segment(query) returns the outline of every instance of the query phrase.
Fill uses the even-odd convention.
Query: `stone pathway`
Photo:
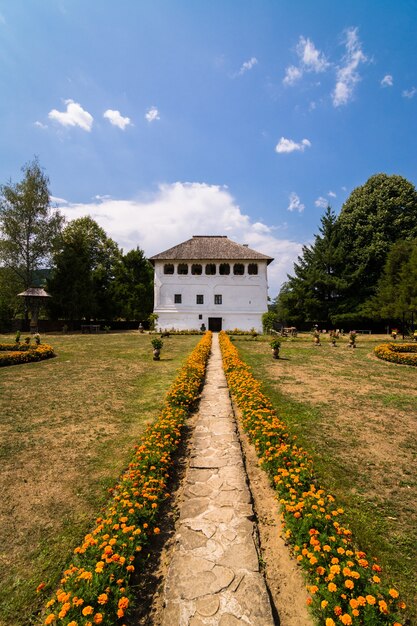
[[[212,350],[191,448],[190,463],[186,474],[183,497],[174,548],[165,584],[162,626],[236,626],[240,625],[273,626],[274,622],[264,578],[260,572],[253,512],[249,490],[247,486],[240,445],[221,359],[218,336],[214,333]]]

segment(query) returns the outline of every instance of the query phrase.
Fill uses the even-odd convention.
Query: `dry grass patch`
[[[57,358],[47,361],[4,368],[0,372],[0,461],[2,469],[0,480],[1,499],[0,522],[2,537],[0,552],[0,625],[16,626],[32,624],[30,616],[38,606],[34,591],[39,582],[44,579],[57,582],[70,548],[76,545],[85,533],[105,500],[107,490],[116,480],[130,459],[133,446],[147,423],[156,417],[169,387],[180,365],[198,341],[199,337],[181,336],[165,340],[160,362],[153,362],[149,336],[136,333],[121,333],[105,335],[82,335],[48,336],[47,340],[58,354]]]
[[[416,607],[417,600],[414,582],[417,577],[415,546],[417,542],[417,477],[416,473],[417,441],[416,429],[417,413],[417,394],[415,368],[383,362],[373,356],[373,348],[383,338],[359,336],[356,350],[347,349],[345,340],[340,341],[338,348],[331,348],[324,338],[322,347],[314,347],[311,337],[282,341],[280,361],[272,360],[268,344],[260,341],[241,341],[236,338],[235,342],[242,355],[265,382],[266,390],[289,429],[299,437],[301,443],[312,455],[322,483],[337,496],[338,501],[349,513],[351,524],[359,543],[365,551],[380,558],[393,581],[408,599],[410,605]],[[415,609],[411,609],[411,619],[416,619]]]

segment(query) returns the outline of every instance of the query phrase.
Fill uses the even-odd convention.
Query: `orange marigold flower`
[[[36,593],[39,593],[46,585],[46,583],[45,582],[41,582],[36,589]]]
[[[94,613],[94,610],[92,606],[88,605],[82,610],[82,615],[85,616],[86,616],[90,615]]]
[[[350,626],[352,623],[352,619],[350,615],[345,613],[345,614],[340,617],[341,622],[345,625]]]
[[[342,610],[340,606],[336,606],[334,609],[334,612],[336,616],[341,616],[342,612]]]
[[[55,614],[49,614],[46,618],[44,623],[45,625],[49,625],[52,624],[55,620]]]
[[[155,533],[153,534],[158,534],[160,533],[160,529],[157,527],[155,527],[153,532]]]
[[[118,608],[125,609],[129,606],[129,601],[127,597],[121,597],[118,603]]]
[[[400,601],[399,603],[398,601],[398,607],[401,609],[405,609],[406,607],[406,603],[404,601]]]
[[[325,626],[336,626],[334,620],[331,618],[326,618]]]
[[[354,587],[354,584],[352,580],[348,579],[345,582],[345,584],[346,588],[351,589],[355,588]]]
[[[312,604],[313,600],[311,597],[309,597],[306,599],[306,603],[309,607]]]
[[[365,606],[367,602],[365,597],[361,596],[359,596],[357,597],[357,601],[359,605],[360,606]]]
[[[389,591],[389,595],[393,598],[397,598],[399,596],[399,592],[396,589],[392,588]]]
[[[78,626],[77,622],[73,620],[67,625],[70,626]]]
[[[354,609],[352,610],[352,614],[354,617],[358,617],[360,614],[359,610],[358,609]]]
[[[357,600],[353,598],[349,601],[349,603],[352,609],[356,609],[357,608],[359,604]]]
[[[379,604],[379,609],[381,613],[386,614],[388,613],[388,608],[387,604],[384,600],[380,600],[378,604]]]
[[[370,605],[374,605],[376,601],[375,597],[371,595],[367,595],[366,598],[367,603]]]
[[[98,596],[97,602],[102,605],[106,604],[108,600],[108,595],[104,593]]]
[[[103,617],[102,613],[96,613],[93,619],[94,624],[101,624],[103,621]]]
[[[381,581],[381,579],[377,576],[375,574],[372,578],[373,582],[376,583],[380,583]]]

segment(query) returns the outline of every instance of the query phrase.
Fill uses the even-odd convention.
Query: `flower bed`
[[[237,351],[225,333],[220,333],[220,343],[225,371],[229,387],[240,412],[243,425],[256,449],[260,464],[268,474],[279,498],[285,538],[292,546],[293,553],[305,572],[309,581],[307,588],[310,594],[309,603],[318,624],[325,626],[346,625],[381,625],[402,626],[398,619],[399,610],[405,608],[405,604],[398,599],[399,594],[397,590],[388,586],[381,578],[381,567],[355,546],[342,508],[338,507],[334,497],[319,486],[311,460],[306,453],[288,433],[284,424],[276,414],[269,399],[261,392],[261,385],[253,376],[248,366],[241,361]]]
[[[385,343],[378,346],[374,349],[378,358],[395,363],[407,365],[417,366],[417,344],[401,344]]]
[[[38,361],[56,356],[53,349],[49,344],[42,344],[35,346],[31,346],[27,344],[0,344],[0,367],[3,366],[15,365],[34,361]]]
[[[171,475],[173,455],[179,445],[182,427],[197,401],[204,380],[206,365],[211,346],[211,333],[207,333],[189,356],[171,387],[158,420],[144,432],[133,459],[115,487],[111,490],[112,498],[96,522],[96,526],[74,551],[72,561],[64,573],[60,587],[46,604],[47,612],[44,617],[44,624],[61,624],[67,626],[86,626],[123,624],[123,619],[135,600],[129,586],[129,580],[137,565],[135,558],[152,536],[159,533],[158,518],[160,505],[170,495],[167,491],[167,483]],[[46,585],[42,582],[37,589],[42,592]]]

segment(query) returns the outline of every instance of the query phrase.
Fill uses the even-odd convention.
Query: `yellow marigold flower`
[[[397,598],[399,596],[399,592],[396,589],[392,588],[389,591],[389,595],[393,598]]]
[[[48,608],[52,606],[54,603],[55,605],[55,599],[53,598],[46,603],[46,608]]]
[[[337,590],[337,586],[332,582],[328,584],[328,590],[331,592],[335,592]]]
[[[328,601],[326,600],[322,600],[321,604],[321,608],[324,609],[327,607],[328,603]]]
[[[330,573],[336,575],[340,573],[340,566],[338,565],[332,565],[330,568]]]
[[[381,579],[377,576],[375,574],[372,578],[373,582],[376,583],[380,583],[381,581]]]

